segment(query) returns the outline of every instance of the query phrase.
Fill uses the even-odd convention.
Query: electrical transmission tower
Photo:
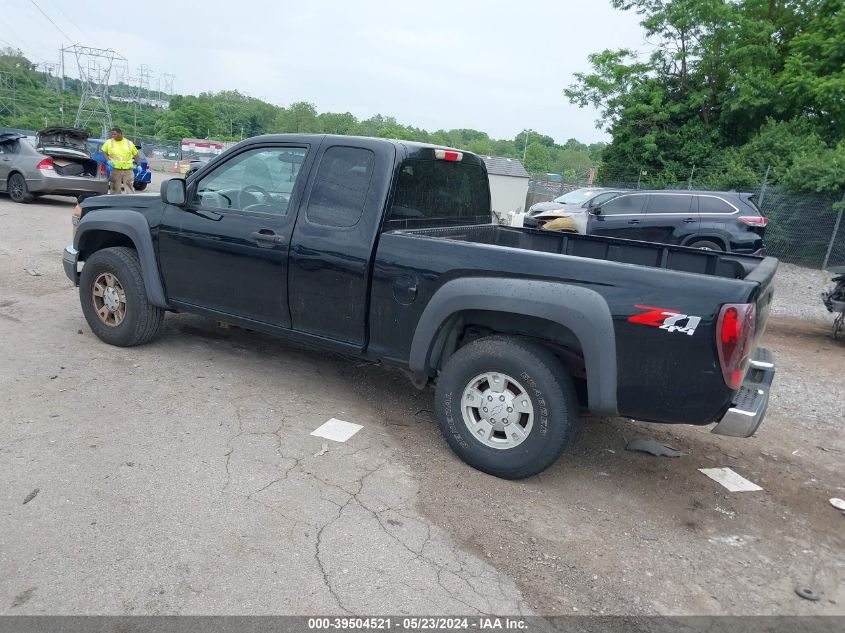
[[[169,98],[173,93],[173,86],[175,75],[168,73],[164,73],[160,76],[159,91],[159,100],[162,101],[162,94],[166,94]]]
[[[64,67],[64,55],[74,55],[78,68],[81,91],[80,102],[75,121],[75,127],[86,127],[92,119],[99,123],[104,137],[108,129],[112,127],[112,119],[108,98],[109,82],[113,67],[116,62],[126,62],[126,59],[112,50],[87,47],[76,44],[62,49],[62,63]]]
[[[150,69],[146,64],[141,64],[139,68],[137,79],[137,86],[135,92],[134,126],[133,135],[137,137],[137,126],[138,112],[141,107],[144,99],[149,99],[150,83]]]
[[[61,81],[59,77],[60,67],[60,63],[42,62],[37,65],[37,70],[41,71],[44,75],[45,82],[45,86],[48,90],[53,89],[57,91],[57,92],[61,90]]]
[[[11,116],[15,116],[15,108],[16,86],[14,76],[10,73],[4,72],[0,72],[0,116],[6,115]]]

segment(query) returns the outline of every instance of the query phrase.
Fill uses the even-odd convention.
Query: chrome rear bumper
[[[758,348],[751,361],[751,365],[740,389],[736,394],[731,406],[722,418],[712,430],[713,433],[738,437],[752,437],[762,422],[767,410],[771,385],[775,374],[774,358],[770,351],[764,348]]]

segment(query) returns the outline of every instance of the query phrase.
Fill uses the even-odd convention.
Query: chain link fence
[[[756,186],[741,189],[755,194],[755,201],[769,222],[765,236],[765,244],[768,253],[784,261],[819,269],[845,266],[845,219],[843,215],[845,195],[818,193],[788,193],[777,187],[767,185],[769,169]],[[635,168],[623,174],[606,174],[600,170],[595,180],[586,172],[573,178],[563,178],[559,181],[537,179],[530,181],[526,202],[526,209],[538,202],[550,201],[557,197],[580,187],[593,186],[617,187],[627,189],[719,190],[713,184],[717,169],[693,168],[686,174],[668,173]]]

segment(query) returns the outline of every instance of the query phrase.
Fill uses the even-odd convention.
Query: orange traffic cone
[[[174,161],[173,167],[172,169],[172,173],[179,173],[179,168],[178,161]]]

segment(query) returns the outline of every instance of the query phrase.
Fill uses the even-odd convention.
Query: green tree
[[[816,120],[831,138],[845,138],[845,4],[840,0],[824,0],[813,3],[814,7],[807,24],[786,46],[787,54],[779,84],[799,110]]]
[[[336,113],[322,113],[317,117],[319,131],[330,134],[353,135],[358,134],[359,123],[356,117],[349,112],[340,114]]]
[[[548,172],[550,167],[550,155],[549,148],[539,142],[535,142],[528,145],[525,152],[524,168],[531,174],[543,174]]]
[[[590,55],[591,72],[575,74],[575,81],[563,91],[573,104],[598,108],[600,115],[596,125],[612,134],[612,143],[601,150],[602,172],[627,180],[639,179],[642,166],[662,174],[663,181],[686,178],[694,165],[709,167],[709,180],[716,186],[748,181],[748,173],[772,167],[774,182],[790,178],[791,186],[798,186],[797,174],[810,175],[794,166],[799,159],[808,166],[809,145],[833,159],[838,141],[845,137],[845,7],[841,0],[611,0],[617,9],[637,12],[653,51],[645,58],[629,50],[606,50]]]
[[[307,102],[297,102],[290,105],[289,108],[280,110],[277,115],[275,122],[275,131],[281,132],[304,133],[310,133],[319,131],[316,107],[312,104]]]

